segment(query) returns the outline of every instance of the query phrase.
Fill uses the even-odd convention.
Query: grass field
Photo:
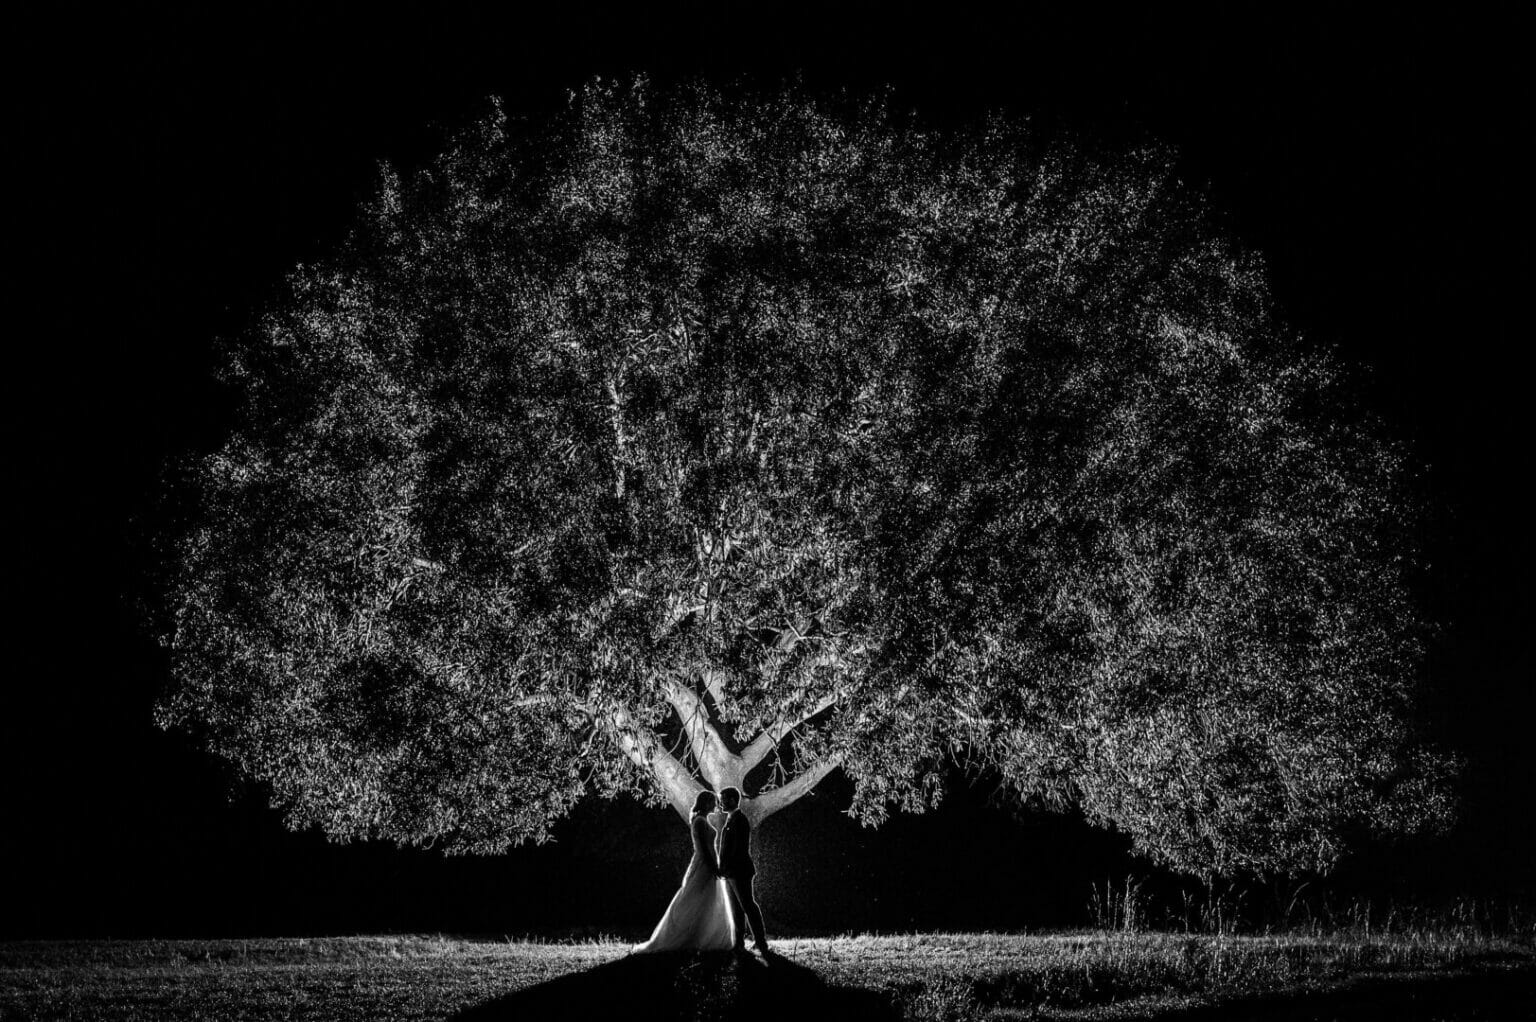
[[[627,945],[615,942],[549,943],[418,936],[180,941],[17,942],[0,945],[0,1018],[106,1020],[454,1020],[460,1022],[586,1019],[884,1019],[888,1020],[1214,1018],[1530,1018],[1536,999],[1536,956],[1527,942],[1443,937],[1224,937],[1121,933],[1056,935],[931,934],[782,940],[771,959],[723,955],[626,957]]]

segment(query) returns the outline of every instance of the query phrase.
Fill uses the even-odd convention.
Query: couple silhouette
[[[741,794],[736,788],[728,787],[719,792],[718,807],[725,815],[717,831],[710,818],[717,810],[716,794],[704,790],[697,795],[689,820],[693,852],[680,887],[648,940],[633,949],[634,954],[681,950],[739,950],[745,948],[745,929],[750,924],[755,949],[766,956],[768,948],[762,913],[753,893],[755,869],[750,851],[750,823],[740,808]]]

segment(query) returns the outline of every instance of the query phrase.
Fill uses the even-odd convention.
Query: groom
[[[766,956],[769,951],[761,909],[753,896],[753,880],[755,869],[750,852],[750,823],[739,810],[741,795],[735,787],[726,787],[720,793],[720,806],[729,815],[721,830],[717,857],[719,873],[726,880],[735,928],[737,951],[744,948],[743,914],[751,926],[755,949]]]

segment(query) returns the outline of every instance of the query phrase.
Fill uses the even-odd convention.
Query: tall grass
[[[1367,942],[1376,937],[1404,938],[1437,944],[1509,941],[1536,947],[1536,909],[1521,900],[1462,897],[1437,902],[1391,898],[1376,902],[1359,896],[1339,896],[1325,890],[1310,890],[1307,882],[1273,886],[1266,901],[1254,886],[1209,884],[1202,889],[1179,888],[1175,895],[1152,896],[1148,878],[1129,875],[1091,885],[1086,906],[1089,921],[1098,931],[1122,933],[1171,932],[1213,935],[1289,935]]]

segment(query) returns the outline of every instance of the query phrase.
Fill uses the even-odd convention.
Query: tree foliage
[[[1075,807],[1176,869],[1222,873],[1327,866],[1353,827],[1417,827],[1444,812],[1435,762],[1415,745],[1411,711],[1417,647],[1405,587],[1404,459],[1343,398],[1338,367],[1276,321],[1259,264],[1222,238],[1158,151],[1094,160],[999,120],[947,135],[909,125],[877,101],[835,107],[794,92],[731,100],[700,86],[660,97],[644,82],[588,85],[558,120],[533,135],[510,133],[498,108],[408,180],[388,170],[338,253],[292,273],[285,295],[230,352],[228,375],[243,403],[229,443],[195,468],[200,510],[181,544],[170,634],[175,680],[160,711],[271,788],[294,824],[484,852],[538,838],[584,794],[637,790],[685,810],[700,784],[745,786],[765,817],[840,767],[855,785],[851,811],[867,822],[937,802],[942,764],[956,758],[999,774],[1018,798]]]

